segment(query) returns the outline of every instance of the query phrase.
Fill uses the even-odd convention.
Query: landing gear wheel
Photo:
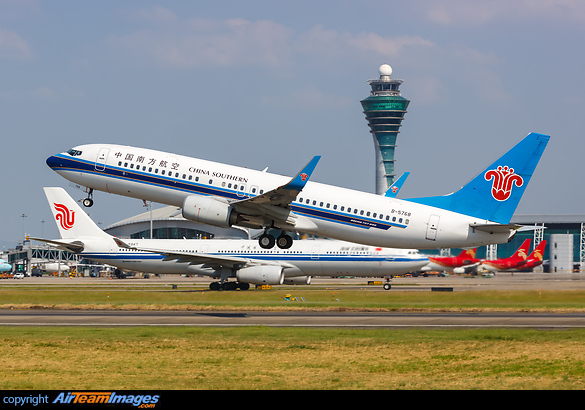
[[[211,282],[209,286],[210,290],[215,291],[221,290],[220,289],[220,283],[218,282]]]
[[[391,288],[391,284],[387,283],[386,282],[383,286],[384,290],[390,290]]]
[[[237,290],[237,283],[235,282],[223,282],[225,283],[221,284],[221,289],[223,290],[230,291]]]
[[[243,283],[238,283],[238,286],[240,290],[244,291],[249,290],[250,286],[250,284],[249,283],[245,283],[241,282]]]
[[[259,241],[259,246],[264,249],[270,249],[274,247],[276,241],[274,237],[270,234],[264,233],[259,238],[258,243]]]
[[[93,206],[93,200],[90,198],[87,198],[83,199],[82,203],[85,207],[89,207]]]
[[[279,248],[284,249],[288,249],[292,246],[293,242],[293,240],[291,236],[285,234],[281,234],[276,240],[276,243]]]

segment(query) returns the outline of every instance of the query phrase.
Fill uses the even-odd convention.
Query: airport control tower
[[[371,93],[369,97],[361,101],[374,141],[376,158],[376,194],[384,194],[394,181],[394,153],[396,145],[396,139],[407,108],[410,101],[401,96],[399,87],[403,80],[391,79],[392,69],[389,65],[383,64],[379,69],[379,79],[367,80],[371,87]]]

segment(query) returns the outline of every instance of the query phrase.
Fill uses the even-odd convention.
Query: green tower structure
[[[371,87],[371,95],[361,102],[374,141],[376,160],[376,194],[383,195],[394,181],[395,175],[394,170],[396,142],[400,127],[410,101],[400,95],[399,87],[403,80],[391,79],[392,69],[389,65],[383,64],[379,69],[379,79],[367,80]]]

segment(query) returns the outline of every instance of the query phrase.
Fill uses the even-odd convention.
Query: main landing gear
[[[245,291],[245,290],[249,290],[250,286],[250,284],[248,283],[223,281],[225,282],[214,282],[210,283],[209,287],[211,291],[227,290],[232,291],[230,290],[235,290],[239,289]]]
[[[93,190],[94,189],[90,188],[88,193],[88,197],[82,200],[82,204],[86,207],[90,207],[93,206],[94,201],[93,200]]]
[[[268,233],[268,229],[266,229],[264,233],[259,237],[258,241],[261,248],[265,249],[269,249],[273,248],[275,244],[282,249],[288,249],[292,246],[293,242],[293,238],[289,235],[284,232],[280,233],[282,234],[276,238],[272,235]]]

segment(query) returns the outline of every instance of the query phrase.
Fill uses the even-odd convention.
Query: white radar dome
[[[392,72],[392,70],[391,66],[387,64],[384,64],[379,67],[379,72],[380,76],[391,76]]]

